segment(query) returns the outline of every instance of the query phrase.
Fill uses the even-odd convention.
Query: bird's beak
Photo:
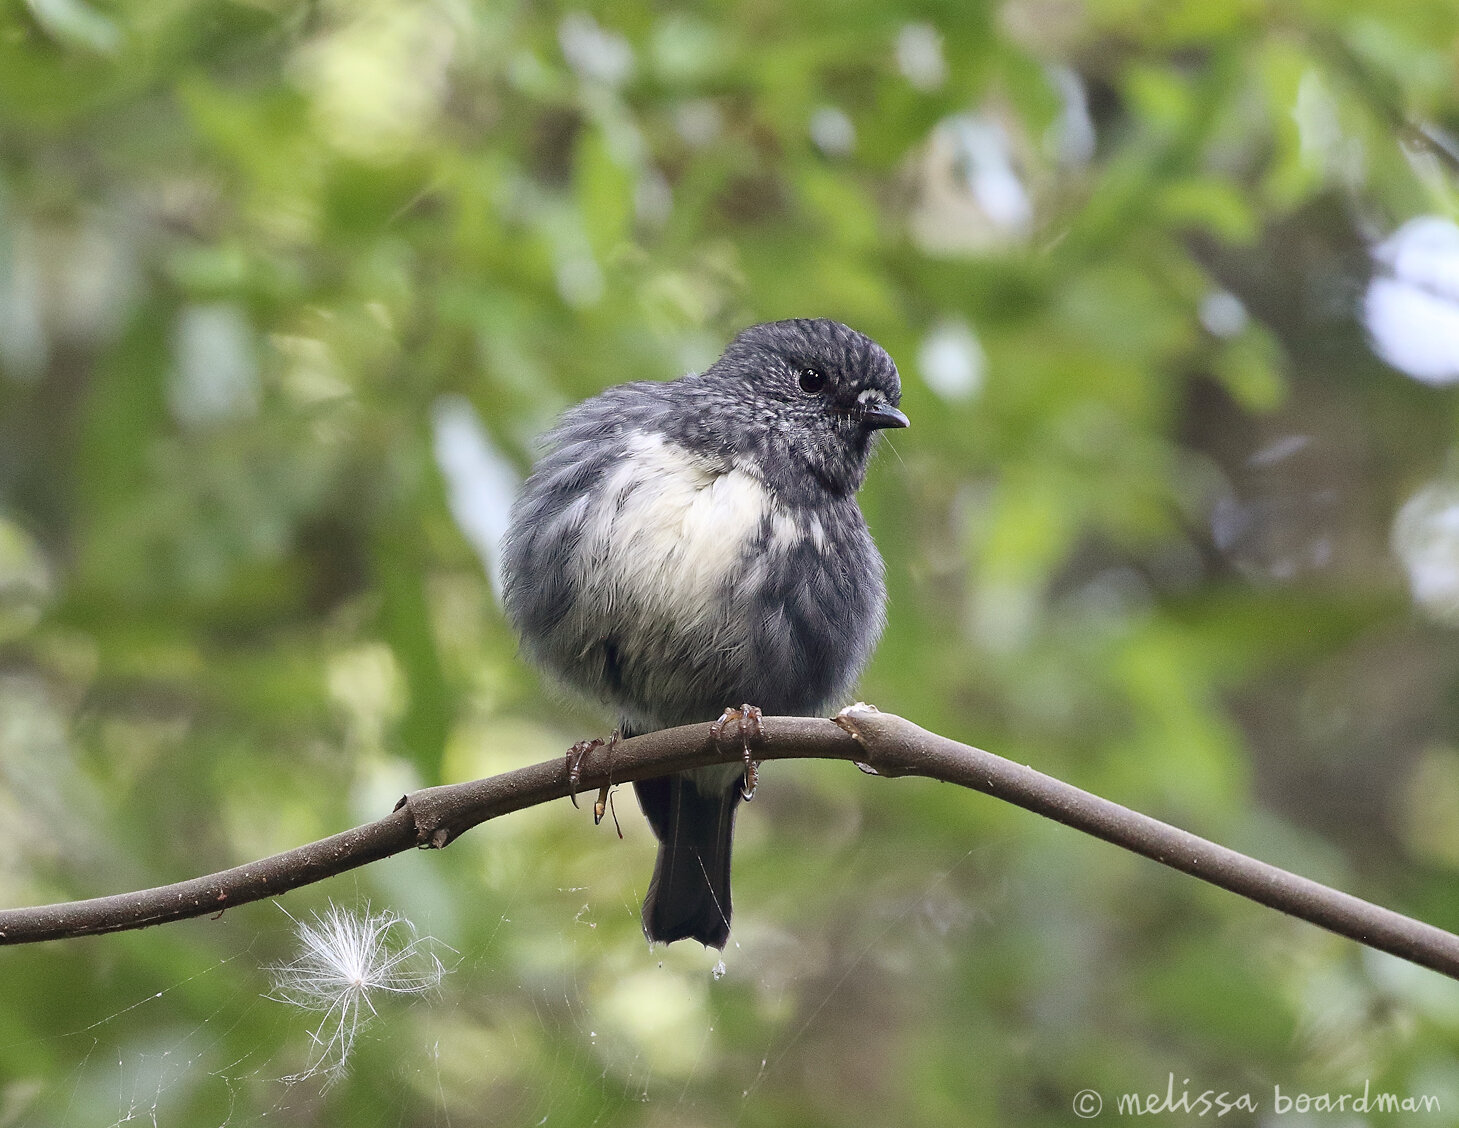
[[[859,418],[862,427],[868,430],[908,427],[910,422],[907,416],[897,408],[885,403],[869,403],[862,408]]]

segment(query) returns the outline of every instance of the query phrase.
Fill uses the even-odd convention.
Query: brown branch
[[[1459,979],[1459,937],[1251,858],[997,756],[926,731],[899,717],[859,705],[831,721],[811,718],[765,717],[763,742],[755,751],[760,759],[822,758],[851,760],[883,776],[916,775],[961,785],[1009,802],[1366,945]],[[78,902],[0,911],[0,944],[16,944],[128,929],[214,913],[228,907],[266,898],[414,847],[440,848],[482,821],[565,796],[568,784],[566,761],[554,760],[478,781],[425,789],[404,797],[393,813],[377,822],[248,865],[171,886]],[[589,794],[610,781],[618,783],[739,757],[738,740],[716,746],[707,723],[653,733],[619,743],[609,757],[602,748],[588,754],[581,767],[581,789]]]

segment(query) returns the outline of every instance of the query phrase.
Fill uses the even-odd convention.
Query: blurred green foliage
[[[780,316],[833,315],[877,337],[900,363],[912,426],[878,459],[862,502],[889,564],[890,624],[862,696],[921,723],[1443,926],[1459,928],[1459,670],[1451,624],[1389,543],[1396,513],[1418,489],[1451,489],[1459,403],[1378,361],[1358,320],[1373,244],[1416,215],[1453,216],[1459,5],[1126,0],[583,6],[414,0],[319,4],[29,0],[0,9],[0,903],[23,904],[140,888],[239,863],[382,815],[404,790],[552,757],[608,719],[558,697],[519,661],[479,554],[537,435],[563,406],[613,383],[703,367],[739,326]],[[296,918],[331,901],[394,908],[438,940],[452,972],[432,998],[381,1001],[342,1084],[284,1080],[309,1065],[316,1017],[269,999],[269,967],[293,957],[291,921],[269,904],[159,929],[0,954],[0,1124],[795,1124],[1069,1124],[1076,1092],[1197,1092],[1378,1090],[1439,1096],[1446,1122],[1459,1107],[1459,987],[972,794],[809,763],[776,765],[740,822],[735,933],[719,977],[713,952],[645,949],[636,920],[653,846],[626,792],[616,802],[624,840],[563,803],[493,822],[442,853],[399,857],[286,898]],[[1437,581],[1459,570],[1459,550],[1440,536]]]

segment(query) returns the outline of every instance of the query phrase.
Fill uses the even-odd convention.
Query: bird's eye
[[[827,381],[826,375],[818,369],[807,367],[799,370],[798,377],[798,384],[801,390],[808,394],[817,394],[825,387]]]

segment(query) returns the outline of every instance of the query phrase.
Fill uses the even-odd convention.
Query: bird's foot
[[[744,782],[741,787],[742,797],[747,801],[753,798],[758,782],[758,762],[753,758],[752,746],[763,740],[763,714],[760,708],[749,704],[743,704],[738,708],[727,706],[721,715],[711,726],[711,735],[717,745],[723,743],[725,727],[731,722],[737,722],[745,766]]]
[[[598,737],[579,741],[572,745],[566,754],[566,760],[568,771],[568,796],[575,807],[579,806],[576,796],[579,788],[583,760],[595,748],[603,746],[604,741]]]
[[[594,806],[594,822],[595,826],[600,824],[608,808],[612,786],[611,777],[602,786]],[[622,738],[621,729],[615,728],[612,732],[606,745],[605,757],[611,770],[611,759],[613,751]],[[619,837],[622,837],[621,828],[619,828]],[[615,811],[615,825],[617,820]]]
[[[590,740],[580,740],[568,750],[568,795],[574,807],[578,806],[578,786],[582,781],[582,763],[594,749],[600,749],[607,743],[608,756],[613,756],[613,750],[623,737],[622,731],[615,729],[606,742],[595,736]],[[604,818],[599,813],[595,822]],[[604,787],[602,791],[607,792],[608,787]],[[603,801],[601,794],[598,800]]]

